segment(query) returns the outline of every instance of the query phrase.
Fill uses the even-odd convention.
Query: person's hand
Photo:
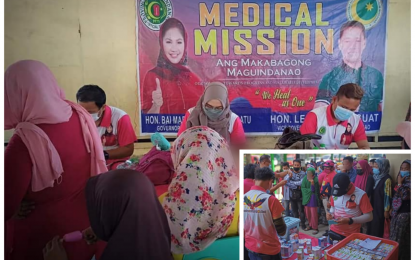
[[[14,216],[14,219],[21,220],[26,218],[35,208],[35,203],[30,201],[24,200],[23,200],[20,205],[19,209]]]
[[[104,136],[102,140],[102,145],[105,146],[106,140],[106,138]]]
[[[337,223],[336,225],[344,225],[349,224],[349,220],[351,219],[348,218],[339,218],[335,220]]]
[[[87,244],[89,245],[96,244],[94,243],[98,242],[98,238],[93,231],[91,227],[88,227],[88,228],[83,231],[82,230],[83,237]]]
[[[161,107],[163,104],[163,99],[162,92],[160,84],[160,81],[157,77],[156,80],[156,90],[152,92],[152,94],[153,104],[158,107]]]
[[[327,207],[328,209],[331,208],[331,205],[329,200],[327,200]]]
[[[404,179],[400,174],[399,172],[398,177],[398,184],[401,185],[402,185],[402,184],[406,177]]]
[[[390,212],[389,211],[385,211],[384,214],[385,219],[389,219],[390,217]]]
[[[333,218],[333,217],[330,213],[326,213],[326,219],[328,220],[332,220]]]
[[[293,175],[292,171],[289,170],[288,173],[288,174],[291,179]]]
[[[62,242],[60,242],[59,237],[54,237],[52,241],[48,242],[46,246],[43,250],[43,256],[44,260],[68,260],[68,258],[65,250],[62,244]]]
[[[286,185],[287,184],[287,180],[282,180],[280,183],[280,187]]]

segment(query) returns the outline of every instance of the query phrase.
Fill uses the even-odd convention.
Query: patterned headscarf
[[[373,176],[375,180],[374,190],[376,188],[381,179],[382,179],[387,175],[389,175],[390,169],[390,163],[388,159],[380,158],[381,159],[376,159],[376,162],[378,165],[380,173],[378,174],[374,174]]]
[[[233,159],[227,143],[218,133],[205,126],[196,126],[188,129],[177,138],[172,147],[172,158],[175,169],[175,174],[169,187],[167,196],[162,204],[167,215],[172,237],[172,253],[185,254],[203,250],[217,239],[225,235],[234,217],[235,202],[235,193],[239,187],[238,173],[235,169]]]

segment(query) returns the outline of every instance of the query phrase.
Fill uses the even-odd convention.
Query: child
[[[318,226],[318,207],[319,199],[318,201],[319,191],[319,184],[318,179],[315,173],[315,169],[311,167],[307,169],[307,176],[303,179],[301,187],[303,200],[303,205],[305,206],[305,210],[306,216],[308,220],[309,226],[304,230],[307,231],[312,229],[315,230],[312,235],[315,235],[319,233]]]

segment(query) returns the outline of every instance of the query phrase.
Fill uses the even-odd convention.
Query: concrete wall
[[[105,0],[73,0],[69,1],[61,0],[5,0],[5,67],[21,59],[36,59],[44,62],[49,66],[55,75],[60,85],[65,91],[68,99],[75,100],[75,94],[81,85],[91,83],[98,84],[104,88],[108,97],[107,103],[125,110],[132,118],[138,136],[138,101],[136,63],[136,38],[135,33],[136,27],[135,0],[121,0],[117,1]],[[410,100],[410,0],[389,1],[385,106],[385,110],[380,135],[395,135],[395,127],[399,121],[404,119]],[[258,137],[253,140],[254,148],[274,148],[275,140],[271,137]],[[11,132],[6,132],[5,139],[9,140]],[[147,146],[138,145],[145,150]]]

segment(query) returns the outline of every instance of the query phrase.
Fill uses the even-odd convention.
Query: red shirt
[[[326,172],[326,176],[324,176],[321,186],[320,193],[324,192],[323,191],[323,190],[327,184],[331,184],[329,185],[330,189],[333,187],[333,179],[336,174],[335,170],[334,172],[333,170],[332,172],[328,174]],[[328,190],[328,188],[326,188],[326,193]]]
[[[230,134],[230,143],[233,144],[242,144],[246,142],[245,134],[242,122],[239,117],[236,117],[236,119],[233,124],[232,132]],[[178,136],[187,129],[187,122],[188,118],[190,115],[189,111],[187,111],[184,118],[178,131]]]
[[[91,162],[90,155],[87,151],[78,114],[74,110],[69,122],[57,124],[44,124],[38,125],[50,139],[60,156],[64,171],[59,184],[55,183],[54,187],[37,192],[32,192],[31,188],[32,166],[30,155],[25,145],[19,136],[13,135],[5,151],[5,170],[4,175],[5,179],[5,218],[7,222],[6,241],[6,259],[20,259],[43,260],[42,250],[49,241],[56,236],[61,237],[67,233],[75,231],[81,231],[90,226],[87,210],[84,190],[87,182],[90,177],[90,168]],[[90,260],[95,252],[97,246],[88,246],[85,242],[63,243],[69,259]],[[12,216],[16,213],[23,199],[34,202],[36,208],[23,220],[11,220]],[[8,254],[12,248],[12,253]]]
[[[255,180],[253,179],[252,179],[246,178],[248,179],[244,179],[244,194],[251,190],[252,186],[256,185],[255,184]]]
[[[160,82],[160,87],[162,92],[163,104],[160,108],[160,114],[185,114],[188,109],[195,106],[200,97],[203,95],[204,87],[200,85],[201,81],[197,75],[191,72],[182,72],[174,76],[171,80],[167,79],[164,79],[155,73],[155,70],[149,70],[146,75],[141,89],[142,93],[141,99],[142,103],[142,110],[146,113],[153,106],[152,92],[156,90],[156,78],[158,78]]]
[[[320,173],[318,177],[319,185],[322,186],[322,183],[327,174],[327,173],[324,172],[324,169],[323,172]]]
[[[300,128],[301,135],[302,134],[318,134],[317,129],[317,117],[315,113],[309,112],[306,116],[303,123]],[[353,141],[355,142],[363,140],[367,140],[367,137],[365,132],[365,128],[361,119],[360,121],[356,131],[353,136]],[[331,112],[331,109],[332,105],[328,105],[326,113],[327,117],[328,126],[335,126],[338,124],[333,116]],[[346,121],[344,121],[340,122],[340,125],[347,127],[348,123],[347,119]]]
[[[126,146],[134,143],[137,139],[134,129],[131,123],[130,117],[123,111],[117,108],[106,106],[101,123],[98,127],[98,132],[101,138],[102,143],[104,150],[111,150]],[[131,157],[124,157],[126,158],[107,160],[106,162],[109,169],[115,169],[118,164],[124,162]]]

